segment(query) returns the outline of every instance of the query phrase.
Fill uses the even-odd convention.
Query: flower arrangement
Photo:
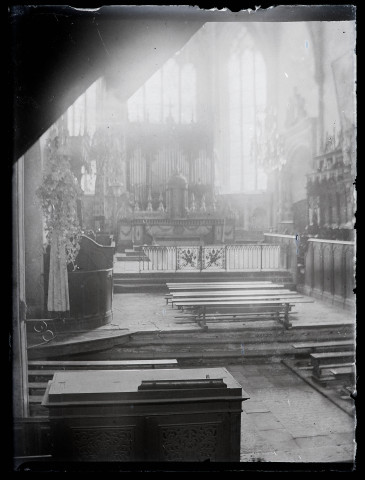
[[[47,163],[44,174],[42,183],[36,193],[40,201],[45,220],[45,224],[47,244],[51,243],[53,235],[57,235],[63,245],[65,245],[67,264],[72,264],[74,269],[76,269],[75,261],[80,248],[79,242],[82,233],[77,214],[77,202],[81,195],[82,191],[74,174],[72,171],[69,158],[59,152],[59,138],[55,136],[54,140],[50,140],[47,146]]]

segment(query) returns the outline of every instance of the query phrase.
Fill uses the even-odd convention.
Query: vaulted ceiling
[[[104,75],[110,88],[118,87],[122,100],[126,100],[172,55],[181,48],[198,29],[207,21],[281,21],[287,17],[290,21],[324,19],[330,20],[332,16],[354,16],[353,10],[322,11],[305,8],[280,7],[270,10],[255,12],[229,12],[205,11],[190,7],[148,7],[105,7],[95,10],[81,10],[66,6],[14,6],[9,11],[9,27],[10,49],[9,54],[10,112],[13,117],[9,123],[9,136],[12,140],[12,155],[15,160],[25,153],[35,142],[97,78]]]

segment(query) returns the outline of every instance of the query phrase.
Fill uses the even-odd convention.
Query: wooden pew
[[[210,301],[198,298],[195,300],[182,300],[175,303],[178,306],[185,307],[190,307],[196,310],[196,318],[197,322],[203,329],[207,329],[206,322],[207,309],[213,307],[216,311],[234,307],[238,307],[239,311],[235,313],[236,317],[241,314],[245,314],[249,313],[252,317],[258,314],[266,313],[268,315],[276,314],[278,320],[282,320],[285,328],[290,328],[291,324],[289,320],[289,313],[292,307],[296,303],[313,303],[313,299],[307,299],[297,296],[300,298],[291,299],[287,298],[277,299],[256,299],[258,298],[232,300],[228,299],[220,300],[210,300]]]
[[[347,340],[324,341],[310,342],[301,342],[292,344],[292,347],[296,350],[295,357],[298,358],[302,358],[306,357],[309,359],[309,353],[332,351],[344,351],[353,350],[355,346],[355,340],[351,340],[345,339]]]
[[[311,353],[310,356],[311,363],[313,367],[313,374],[314,378],[319,380],[323,379],[323,371],[325,370],[329,371],[332,369],[342,367],[347,367],[352,366],[355,360],[355,356],[354,352],[350,351],[342,351],[340,352],[331,352]]]
[[[354,364],[351,365],[346,367],[341,366],[343,367],[331,368],[329,372],[333,375],[335,380],[341,383],[344,387],[348,386],[352,387],[355,383],[355,373],[356,369]]]

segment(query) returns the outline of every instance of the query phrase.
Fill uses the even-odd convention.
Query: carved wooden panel
[[[206,270],[211,269],[225,269],[226,264],[225,259],[225,247],[203,247],[202,263],[203,262],[202,268]]]
[[[208,459],[212,461],[216,460],[218,444],[218,424],[210,423],[204,424],[172,425],[159,426],[160,432],[160,441],[162,456],[161,461],[204,461]]]
[[[200,247],[177,247],[177,270],[200,270],[201,266],[201,251]]]
[[[134,442],[134,426],[122,427],[90,426],[88,427],[75,427],[71,428],[72,432],[72,440],[74,452],[74,458],[80,461],[131,461],[133,456]]]

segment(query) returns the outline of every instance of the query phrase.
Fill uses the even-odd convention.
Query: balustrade
[[[277,245],[254,244],[248,245],[225,245],[191,246],[143,246],[143,254],[140,258],[140,270],[199,271],[205,270],[209,271],[230,270],[274,270],[282,268],[280,264],[280,253],[281,247]]]

